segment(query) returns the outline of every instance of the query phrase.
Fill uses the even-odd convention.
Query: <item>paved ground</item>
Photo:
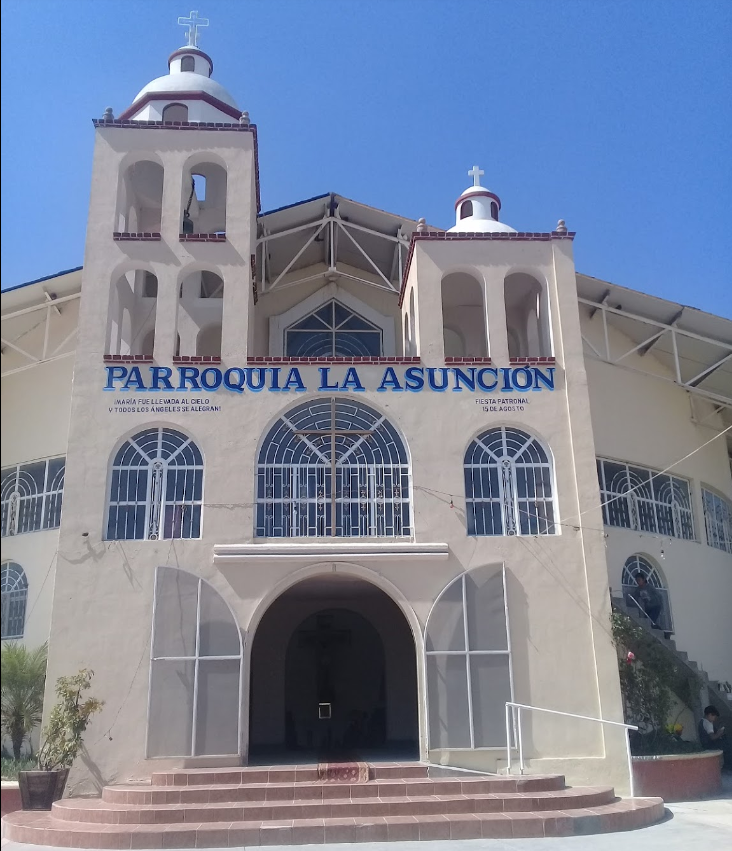
[[[718,799],[667,805],[669,813],[665,820],[656,825],[635,831],[595,836],[564,838],[411,842],[389,843],[337,844],[296,846],[303,851],[387,851],[390,847],[405,851],[586,851],[683,851],[722,851],[726,848],[732,848],[732,774],[724,776],[724,795]],[[2,851],[48,851],[44,846],[27,845],[2,840]],[[271,851],[284,851],[285,846],[271,847]]]

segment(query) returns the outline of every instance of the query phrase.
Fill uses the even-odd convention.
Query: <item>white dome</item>
[[[461,194],[456,203],[456,224],[446,232],[459,233],[516,233],[515,229],[493,218],[491,211],[492,202],[500,208],[500,202],[494,193],[480,185],[474,185],[469,187]],[[461,218],[462,204],[466,201],[471,201],[472,210],[470,214]]]
[[[238,110],[236,102],[224,87],[214,80],[201,74],[187,71],[181,71],[157,78],[146,85],[137,95],[133,101],[133,105],[148,93],[169,93],[174,96],[181,92],[203,92]]]

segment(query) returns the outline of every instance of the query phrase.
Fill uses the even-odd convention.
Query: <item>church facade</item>
[[[75,789],[91,789],[95,779],[143,778],[159,767],[290,761],[326,754],[388,755],[493,771],[506,767],[507,702],[616,722],[624,720],[610,626],[611,595],[628,597],[642,574],[656,591],[658,625],[720,682],[732,680],[732,480],[730,469],[732,322],[578,274],[566,225],[541,233],[516,231],[501,221],[500,198],[482,185],[478,167],[455,204],[455,225],[445,231],[329,193],[267,213],[260,210],[257,128],[212,75],[213,62],[192,40],[169,57],[169,73],[146,86],[123,113],[98,119],[84,267],[3,292],[2,638],[49,644],[48,706],[56,678],[88,667],[105,708],[87,738],[88,758],[76,768]],[[524,710],[524,750],[531,771],[564,773],[571,782],[609,782],[628,791],[625,733],[620,727]]]

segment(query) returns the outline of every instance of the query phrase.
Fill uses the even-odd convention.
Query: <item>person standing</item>
[[[663,607],[663,603],[658,590],[649,584],[645,575],[641,573],[636,573],[635,577],[637,586],[631,594],[644,613],[649,617],[652,627],[656,628]]]
[[[723,768],[727,771],[732,771],[732,742],[726,734],[725,727],[719,725],[720,714],[714,705],[709,705],[704,710],[704,716],[700,721],[698,727],[699,740],[703,750],[723,750]]]

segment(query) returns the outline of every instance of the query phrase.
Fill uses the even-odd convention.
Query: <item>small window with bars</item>
[[[702,486],[702,500],[705,524],[707,545],[732,554],[732,503],[720,495]]]
[[[59,457],[2,469],[0,487],[2,508],[1,529],[3,537],[60,527],[65,467],[65,457]]]
[[[598,458],[597,464],[604,524],[688,540],[695,540],[695,533],[689,481],[663,473],[657,473],[653,469]]]

